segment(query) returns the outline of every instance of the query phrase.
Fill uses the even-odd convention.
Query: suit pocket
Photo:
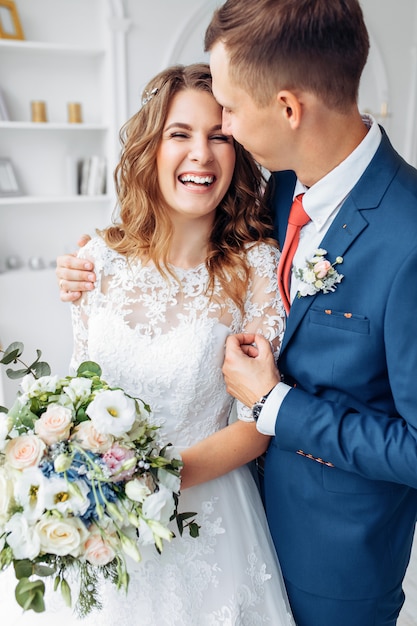
[[[311,323],[330,328],[334,328],[346,331],[354,332],[362,334],[369,334],[370,330],[370,321],[368,318],[349,312],[341,312],[330,309],[310,309],[309,314],[309,319]]]

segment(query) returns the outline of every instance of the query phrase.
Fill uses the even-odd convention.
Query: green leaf
[[[24,347],[22,342],[14,342],[8,346],[4,351],[4,355],[0,361],[0,363],[8,364],[16,360],[16,358],[20,357],[23,352]]]
[[[34,573],[39,576],[44,577],[48,577],[53,575],[55,571],[55,567],[46,565],[44,564],[35,564],[34,567]]]
[[[61,586],[60,584],[61,589],[61,593],[65,602],[65,604],[70,608],[72,604],[71,591],[70,587],[66,580],[63,578],[61,581]]]
[[[199,530],[200,526],[194,521],[184,524],[185,521],[191,517],[195,516],[197,514],[194,512],[185,512],[183,513],[179,513],[176,518],[178,529],[181,536],[183,535],[184,527],[188,526],[190,535],[193,539],[199,536]]]
[[[96,363],[92,361],[87,361],[80,364],[77,371],[77,376],[80,376],[90,378],[96,376],[101,377],[102,373],[101,367]]]
[[[18,579],[29,578],[33,573],[33,569],[32,562],[28,559],[24,559],[20,560],[14,560],[13,563],[16,578]]]
[[[41,580],[31,581],[26,578],[22,578],[16,586],[15,594],[16,600],[21,607],[25,610],[31,609],[38,613],[45,611],[44,595],[45,591],[45,585]]]
[[[43,376],[49,376],[51,373],[51,369],[48,363],[44,362],[35,362],[34,364],[30,366],[30,370],[31,368],[35,373],[35,378],[39,378]]]
[[[5,407],[0,405],[0,413],[8,413],[8,409]]]
[[[6,375],[11,379],[15,379],[22,378],[30,372],[29,368],[17,370],[13,370],[9,368],[9,369],[6,370]]]
[[[81,407],[77,410],[76,415],[76,421],[80,423],[81,422],[89,420],[89,418],[85,411],[85,407]]]
[[[186,521],[185,520],[190,518],[198,514],[195,512],[185,512],[179,514],[178,517],[180,517],[182,521]]]
[[[191,537],[193,538],[197,538],[199,536],[199,532],[200,526],[195,522],[193,522],[189,524],[189,532]]]

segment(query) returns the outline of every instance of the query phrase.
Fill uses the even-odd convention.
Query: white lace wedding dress
[[[278,346],[283,333],[284,312],[277,297],[276,272],[278,251],[263,243],[248,250],[251,276],[244,318],[232,301],[220,306],[225,297],[217,284],[211,302],[206,295],[207,273],[204,264],[189,270],[174,268],[182,287],[173,278],[167,282],[153,266],[144,266],[138,261],[128,263],[125,258],[108,249],[100,238],[95,238],[80,252],[93,260],[98,278],[95,290],[83,296],[81,306],[73,306],[73,322],[75,337],[74,367],[84,360],[91,359],[101,364],[104,378],[113,385],[120,385],[129,393],[142,398],[151,405],[153,421],[160,425],[167,440],[181,450],[226,426],[231,411],[232,399],[226,392],[221,370],[225,340],[228,334],[243,330],[261,332]],[[7,573],[2,575],[1,607],[9,626],[63,626],[69,624],[112,626],[283,626],[293,624],[280,571],[258,491],[249,469],[247,465],[205,484],[182,491],[179,510],[197,512],[196,519],[201,526],[199,539],[192,539],[187,532],[165,545],[162,556],[151,546],[141,547],[143,559],[140,564],[130,564],[130,583],[128,596],[106,583],[102,590],[103,610],[78,622],[68,609],[59,608],[60,597],[52,593],[46,598],[51,608],[45,614],[23,613],[9,600],[15,583]],[[239,419],[251,419],[249,410],[242,406],[238,408]]]

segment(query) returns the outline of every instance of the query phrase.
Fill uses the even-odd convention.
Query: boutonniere
[[[343,279],[344,275],[339,273],[335,268],[336,265],[343,263],[343,258],[338,255],[334,263],[330,263],[325,257],[327,250],[323,249],[316,249],[313,258],[307,260],[305,268],[294,268],[293,272],[295,276],[300,282],[297,295],[299,297],[314,295],[320,291],[324,293],[334,292],[338,283]]]

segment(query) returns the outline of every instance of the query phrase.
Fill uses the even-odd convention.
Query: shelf
[[[0,197],[0,207],[14,205],[42,205],[46,204],[50,205],[55,204],[74,204],[95,203],[99,202],[106,204],[113,198],[107,194],[103,194],[101,195],[83,195],[61,196],[16,196]]]
[[[65,44],[52,43],[31,41],[9,40],[0,39],[0,50],[2,49],[20,52],[37,52],[50,54],[53,53],[57,53],[73,55],[88,56],[96,57],[97,56],[105,56],[105,50],[100,48],[93,48],[77,46]]]

